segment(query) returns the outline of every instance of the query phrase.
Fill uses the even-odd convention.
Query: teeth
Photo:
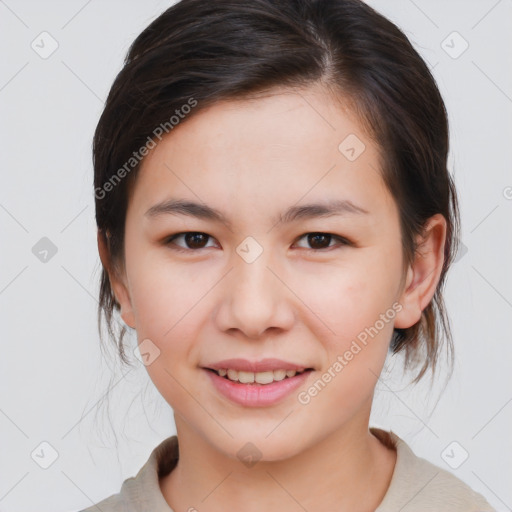
[[[286,376],[287,372],[284,370],[275,370],[277,371],[273,371],[273,379],[274,381],[278,381],[283,380]],[[293,372],[294,374],[296,373],[294,372]]]
[[[280,381],[284,379],[293,377],[298,373],[302,373],[305,369],[300,369],[299,371],[293,370],[279,370],[260,372],[256,372],[239,371],[231,369],[220,369],[216,372],[222,377],[226,377],[230,380],[246,384],[256,383],[261,384],[268,384],[276,381]]]
[[[238,379],[238,373],[236,370],[228,369],[227,372],[227,377],[231,380],[237,381]]]
[[[237,378],[231,378],[231,380],[237,380],[242,383],[253,383],[255,380],[255,374],[251,372],[239,371],[237,372],[232,370],[235,374],[238,373],[238,374]]]
[[[272,382],[273,382],[274,378],[273,371],[269,371],[265,372],[259,372],[254,374],[255,382],[261,384],[268,384]]]

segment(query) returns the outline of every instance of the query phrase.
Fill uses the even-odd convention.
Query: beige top
[[[390,485],[382,501],[375,512],[496,512],[481,495],[472,490],[469,486],[449,472],[434,465],[422,458],[416,456],[409,446],[394,433],[371,427],[370,431],[385,445],[394,447],[397,452],[396,462]],[[178,458],[178,441],[175,435],[161,442],[152,452],[148,460],[135,476],[127,479],[123,482],[120,492],[109,497],[94,505],[81,512],[159,512],[173,512],[164,498],[159,485],[159,478],[169,473],[176,465]]]

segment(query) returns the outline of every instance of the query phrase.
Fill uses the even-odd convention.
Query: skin
[[[125,323],[137,331],[139,343],[148,338],[161,353],[146,369],[158,390],[174,411],[180,449],[179,465],[159,482],[163,495],[174,511],[267,510],[375,510],[387,491],[395,465],[396,451],[387,448],[367,429],[375,386],[385,361],[394,326],[404,328],[414,325],[432,298],[440,276],[446,232],[446,220],[439,214],[430,219],[416,259],[404,272],[398,210],[379,173],[379,149],[356,118],[319,85],[300,90],[277,90],[253,100],[219,102],[187,118],[156,146],[144,160],[129,200],[126,222],[124,267],[108,272]],[[273,357],[315,368],[303,386],[274,406],[250,408],[232,403],[216,391],[202,367],[230,356],[256,360]],[[296,398],[326,371],[366,327],[372,326],[396,302],[402,308],[310,403],[303,405]],[[276,223],[275,218],[289,207],[328,199],[348,199],[369,212],[365,214],[353,213]],[[150,218],[144,213],[155,204],[171,198],[202,202],[221,211],[230,224],[167,213]],[[349,161],[337,148],[348,134],[356,134],[367,147],[355,161]],[[235,250],[248,235],[256,239],[264,251],[253,263],[246,263]],[[258,463],[249,469],[235,455],[249,441],[263,454]],[[171,235],[189,231],[207,233],[197,249],[183,238],[165,242]],[[349,240],[345,245],[334,237],[314,244],[305,233],[329,233]],[[111,269],[108,252],[99,236],[100,256],[105,267]]]

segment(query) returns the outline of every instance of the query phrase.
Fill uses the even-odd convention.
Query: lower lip
[[[311,371],[306,371],[293,377],[289,377],[269,384],[244,384],[239,382],[235,382],[220,376],[215,372],[208,370],[204,370],[209,376],[214,386],[221,394],[237,404],[250,407],[261,407],[273,405],[286,397],[303,384],[308,377]]]

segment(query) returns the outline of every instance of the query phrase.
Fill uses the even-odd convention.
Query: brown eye
[[[207,244],[208,240],[212,238],[211,236],[201,232],[186,232],[182,233],[179,233],[168,238],[165,244],[172,244],[178,246],[182,250],[195,250],[209,247],[205,244]],[[185,245],[175,242],[178,240],[183,240]]]
[[[308,234],[308,242],[312,247],[314,249],[321,249],[325,248],[329,246],[331,241],[331,235],[327,234],[320,233],[316,234]]]
[[[203,248],[206,242],[207,242],[208,236],[203,233],[187,233],[184,238],[186,243],[187,244],[189,248]]]
[[[315,232],[313,233],[307,233],[301,236],[298,240],[306,239],[307,243],[309,247],[300,246],[306,249],[315,250],[320,250],[335,247],[335,245],[331,245],[332,241],[336,240],[340,243],[337,245],[349,245],[348,241],[339,236],[328,233]]]

